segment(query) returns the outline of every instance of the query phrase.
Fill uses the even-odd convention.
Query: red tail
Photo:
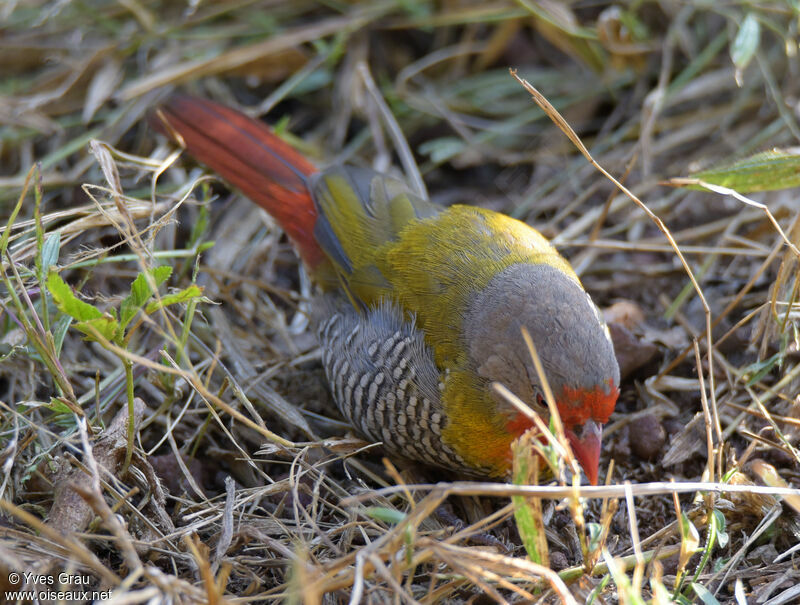
[[[228,107],[203,99],[182,95],[175,95],[167,100],[159,109],[152,123],[157,130],[181,142],[192,156],[212,169],[269,212],[291,238],[303,260],[310,269],[314,269],[325,257],[314,237],[314,227],[318,214],[306,184],[308,176],[316,172],[316,168],[296,151],[274,135],[265,124]]]

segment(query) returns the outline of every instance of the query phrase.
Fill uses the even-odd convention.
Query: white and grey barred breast
[[[347,421],[366,438],[382,442],[388,453],[404,458],[450,469],[467,469],[462,458],[443,442],[442,434],[447,422],[441,401],[440,376],[431,350],[424,341],[424,336],[396,305],[390,302],[380,303],[377,307],[359,311],[346,302],[337,300],[329,294],[316,310],[319,340],[323,351],[322,359],[327,379],[338,407]]]

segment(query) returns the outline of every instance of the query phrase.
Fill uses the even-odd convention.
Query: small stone
[[[631,450],[634,454],[641,459],[648,460],[653,460],[662,448],[666,440],[666,432],[658,418],[651,414],[648,414],[632,422],[629,427],[629,439]]]
[[[662,424],[668,435],[673,435],[681,432],[686,425],[677,418],[665,418]]]
[[[634,302],[629,300],[622,300],[604,309],[603,312],[604,318],[607,323],[614,323],[619,324],[629,330],[632,330],[644,322],[645,317],[641,307]]]
[[[557,551],[551,551],[549,554],[550,569],[557,572],[567,568],[569,564],[566,556],[563,552]]]
[[[651,361],[659,351],[655,345],[635,335],[621,323],[608,323],[609,332],[614,346],[616,356],[620,370],[620,374],[622,381],[637,369]]]

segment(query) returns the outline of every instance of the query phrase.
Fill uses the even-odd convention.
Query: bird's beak
[[[599,458],[601,445],[602,431],[602,426],[592,420],[587,420],[582,427],[573,427],[576,429],[567,429],[565,432],[573,453],[586,474],[589,480],[592,485],[597,485],[599,469]]]

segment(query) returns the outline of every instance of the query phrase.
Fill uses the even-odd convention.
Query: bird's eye
[[[537,392],[536,397],[537,404],[542,407],[545,408],[547,407],[546,401],[542,393],[541,392]]]

